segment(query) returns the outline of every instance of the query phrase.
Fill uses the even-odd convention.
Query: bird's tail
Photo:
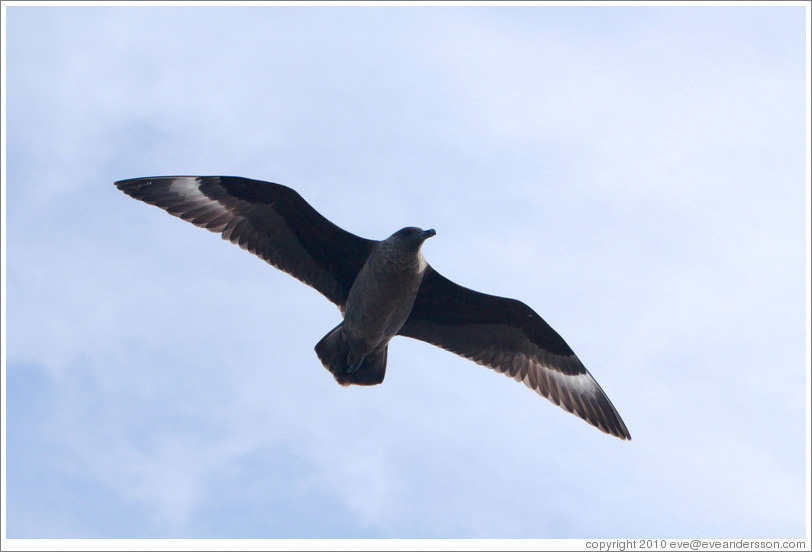
[[[319,341],[315,348],[316,353],[323,364],[334,376],[338,383],[343,386],[352,385],[371,385],[380,384],[384,379],[387,357],[387,347],[356,360],[351,359],[349,353],[349,342],[343,330],[343,324],[339,324]]]

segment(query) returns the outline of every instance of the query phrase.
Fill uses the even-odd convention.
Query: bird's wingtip
[[[118,180],[114,182],[115,187],[123,191],[134,188],[139,185],[143,185],[144,182],[150,179],[138,178],[131,178],[127,179]]]

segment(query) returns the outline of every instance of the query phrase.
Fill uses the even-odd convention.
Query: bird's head
[[[416,227],[405,227],[392,234],[386,241],[396,246],[401,249],[408,250],[419,250],[424,241],[436,234],[434,229],[423,230]]]

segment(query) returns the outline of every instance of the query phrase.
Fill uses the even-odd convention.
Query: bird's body
[[[377,244],[359,273],[349,293],[344,315],[344,327],[351,341],[360,340],[373,347],[386,344],[401,328],[409,316],[421,283],[426,264],[419,249],[402,251],[395,247],[389,247],[389,240],[399,239],[397,234]],[[418,229],[413,229],[419,235],[424,233]]]
[[[630,440],[629,432],[608,398],[564,340],[532,309],[520,301],[480,293],[450,282],[431,267],[424,258],[420,246],[436,232],[412,227],[403,228],[384,240],[367,240],[345,231],[324,218],[293,190],[279,184],[236,177],[205,177],[181,176],[141,178],[119,181],[116,186],[129,195],[216,233],[317,289],[339,307],[344,319],[314,347],[320,360],[340,384],[374,385],[384,381],[388,343],[398,334],[431,343],[510,376],[603,431]]]
[[[344,321],[317,344],[316,351],[320,359],[342,385],[356,384],[369,385],[381,383],[384,377],[388,343],[402,328],[411,313],[427,264],[420,250],[423,241],[434,234],[433,230],[423,231],[418,228],[411,227],[400,230],[386,239],[375,244],[350,289],[344,311]]]

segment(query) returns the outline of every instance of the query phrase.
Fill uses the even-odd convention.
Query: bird
[[[543,318],[522,301],[473,291],[447,279],[427,263],[421,249],[426,240],[436,235],[435,229],[404,227],[383,240],[364,239],[332,223],[318,212],[296,190],[277,183],[234,176],[159,176],[119,180],[114,186],[131,197],[163,209],[170,214],[217,234],[317,290],[338,307],[343,319],[316,344],[314,352],[340,385],[375,385],[384,382],[389,341],[399,335],[430,343],[515,379],[562,408],[608,434],[630,441],[630,433],[609,398],[565,341]]]

